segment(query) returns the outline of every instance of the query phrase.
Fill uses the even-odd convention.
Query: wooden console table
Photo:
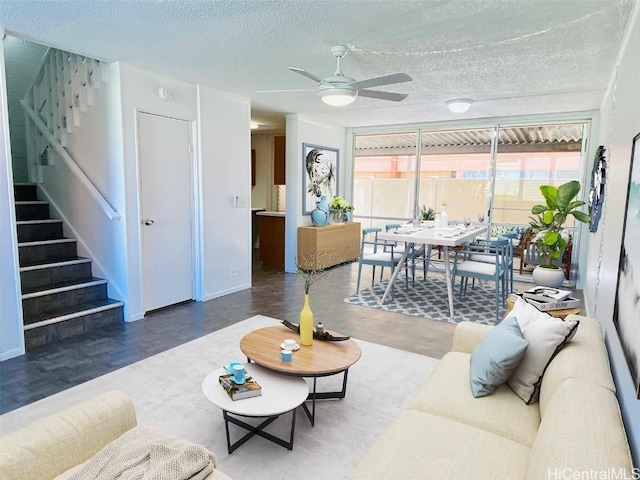
[[[325,268],[355,260],[359,257],[360,249],[361,223],[357,222],[347,222],[342,224],[330,224],[323,227],[308,226],[304,227],[298,227],[297,236],[297,262],[302,268],[311,260],[315,260],[317,254],[319,263],[314,268]],[[313,264],[308,266],[313,269]]]

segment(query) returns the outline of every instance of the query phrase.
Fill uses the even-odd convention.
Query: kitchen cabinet
[[[285,148],[285,144],[286,136],[274,136],[274,185],[286,185],[286,167]]]
[[[259,259],[265,268],[277,269],[284,272],[285,244],[285,216],[284,212],[273,212],[263,211],[257,213],[259,237]]]
[[[324,268],[355,260],[359,257],[360,247],[361,224],[357,222],[348,222],[341,224],[330,224],[323,227],[306,226],[297,228],[297,264],[302,267],[312,268],[310,262],[315,262],[317,256],[318,268]]]

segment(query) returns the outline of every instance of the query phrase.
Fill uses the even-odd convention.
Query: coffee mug
[[[280,353],[280,357],[282,361],[287,362],[291,362],[292,360],[293,352],[290,350],[282,350]]]
[[[227,373],[229,374],[233,374],[234,372],[234,367],[237,365],[241,365],[241,363],[239,362],[231,362],[226,368]]]
[[[234,380],[235,382],[240,383],[244,382],[245,378],[245,368],[242,364],[237,364],[233,366],[233,372]]]
[[[295,339],[285,339],[283,343],[284,345],[284,349],[287,350],[293,351],[297,345],[297,343]]]

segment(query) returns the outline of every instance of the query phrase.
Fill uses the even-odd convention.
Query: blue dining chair
[[[453,269],[453,278],[461,277],[459,296],[461,300],[466,293],[469,278],[473,279],[493,281],[495,285],[495,298],[496,320],[500,321],[499,314],[500,304],[504,304],[507,296],[507,276],[508,262],[507,257],[510,244],[509,240],[505,238],[494,240],[478,240],[472,244],[468,244],[464,249],[456,251]],[[471,260],[474,255],[482,255],[485,261]]]
[[[373,288],[375,281],[375,273],[376,267],[381,266],[380,281],[382,281],[383,272],[385,267],[390,267],[392,272],[402,257],[402,253],[395,252],[395,242],[387,242],[378,240],[378,234],[383,229],[376,227],[369,228],[363,228],[358,270],[357,289],[356,293],[359,293],[359,289],[363,265],[371,265],[373,268],[371,285]],[[408,289],[408,275],[405,268],[405,285]]]
[[[411,268],[412,272],[412,287],[415,287],[415,272],[416,262],[422,261],[423,267],[423,280],[426,280],[427,266],[428,265],[425,252],[425,246],[423,245],[419,248],[412,247],[406,259],[406,268]],[[398,253],[400,254],[404,253],[406,246],[406,242],[395,242],[394,253]],[[396,230],[402,226],[402,224],[394,223],[394,224],[385,224],[385,232]]]

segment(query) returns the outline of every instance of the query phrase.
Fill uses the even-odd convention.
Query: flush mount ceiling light
[[[465,98],[459,98],[455,99],[449,100],[445,102],[452,113],[463,113],[469,110],[470,106],[475,102],[473,100]]]
[[[331,106],[345,106],[354,102],[358,94],[358,91],[347,86],[340,87],[320,85],[319,92],[318,94],[323,102]]]
[[[250,122],[250,129],[252,130],[257,129],[259,128],[259,124],[255,122]]]

